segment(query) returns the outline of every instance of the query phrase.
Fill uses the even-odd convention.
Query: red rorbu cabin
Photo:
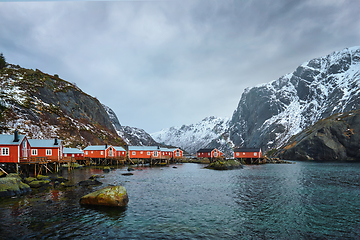
[[[248,159],[255,158],[261,158],[261,148],[238,148],[234,149],[234,158],[250,158]]]
[[[157,158],[161,158],[161,151],[159,147],[155,146],[128,146],[128,152],[129,158],[138,159],[144,159]]]
[[[75,159],[76,160],[82,160],[84,157],[84,152],[82,150],[75,148],[63,148],[63,156],[66,157],[71,157]]]
[[[111,146],[105,145],[96,145],[92,146],[89,146],[84,149],[84,155],[85,157],[96,158],[109,158],[114,157],[114,155],[115,149]]]
[[[19,163],[21,158],[27,158],[29,153],[29,144],[27,139],[25,135],[19,135],[17,131],[15,131],[13,135],[1,134],[0,137],[0,163]]]
[[[59,161],[63,156],[63,148],[62,141],[55,138],[54,140],[48,139],[29,139],[30,151],[30,157],[33,158],[42,157],[40,158],[45,158],[48,160],[55,161]]]
[[[117,146],[112,147],[114,148],[115,152],[114,157],[119,158],[126,158],[126,151],[123,147]]]
[[[210,148],[206,149],[201,149],[197,151],[197,157],[200,158],[213,158],[222,157],[225,155],[222,152],[215,148]]]

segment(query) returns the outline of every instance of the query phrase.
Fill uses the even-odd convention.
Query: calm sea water
[[[122,176],[126,169],[118,169],[106,174],[102,181],[104,186],[91,188],[81,187],[66,191],[52,190],[48,192],[30,195],[14,199],[0,200],[0,239],[7,239],[360,239],[360,163],[320,163],[298,162],[296,164],[245,166],[242,170],[218,171],[204,169],[204,165],[186,164],[160,168],[137,168],[133,176]],[[124,185],[128,191],[129,203],[125,209],[101,208],[90,208],[79,205],[80,197],[109,184]],[[64,171],[64,176],[76,182],[89,178],[93,174],[103,174],[101,170],[93,169],[84,169],[68,173]]]

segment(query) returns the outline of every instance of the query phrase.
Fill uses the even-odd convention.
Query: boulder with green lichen
[[[84,196],[80,199],[80,204],[89,205],[99,205],[117,207],[122,207],[126,206],[129,200],[128,197],[125,187],[121,186],[109,186],[105,188],[104,188],[92,193],[88,194]]]
[[[19,195],[23,195],[31,192],[31,190],[30,186],[22,182],[20,177],[18,175],[14,174],[10,174],[6,177],[2,178],[0,178],[0,197],[10,197]]]

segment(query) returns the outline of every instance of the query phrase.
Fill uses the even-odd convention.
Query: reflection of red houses
[[[57,161],[61,159],[62,159],[63,150],[62,141],[61,141],[56,138],[54,140],[42,139],[30,139],[28,140],[30,145],[30,157],[33,158],[40,158],[38,157],[49,159],[47,160]]]
[[[4,134],[0,135],[0,162],[3,163],[19,163],[21,158],[25,158],[28,157],[29,151],[29,146],[30,148],[27,138],[23,135],[19,135],[17,131],[15,131],[14,135],[8,135]]]
[[[260,148],[237,148],[235,149],[234,150],[234,158],[261,158],[261,153],[262,153]]]
[[[225,155],[222,152],[215,148],[210,148],[206,149],[201,149],[197,151],[197,157],[200,158],[213,158],[222,157]]]

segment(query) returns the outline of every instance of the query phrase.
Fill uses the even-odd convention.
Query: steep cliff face
[[[212,116],[208,117],[197,123],[188,125],[183,125],[179,127],[173,127],[156,132],[151,134],[154,139],[160,143],[168,145],[178,146],[185,150],[189,153],[196,153],[196,151],[208,145],[212,141],[219,138],[225,131],[228,127],[229,119],[225,118],[220,118]]]
[[[119,121],[117,116],[113,110],[107,106],[103,105],[103,106],[107,113],[118,135],[125,141],[127,145],[146,146],[157,146],[159,145],[147,132],[142,129],[128,126],[122,126]]]
[[[269,83],[260,85],[245,90],[242,96],[237,108],[233,114],[228,132],[229,139],[235,146],[256,147],[260,147],[265,151],[278,147],[288,141],[290,137],[313,124],[320,119],[328,117],[334,114],[348,111],[360,108],[360,47],[354,47],[345,49],[341,51],[335,52],[324,57],[314,59],[304,63],[293,72]]]
[[[296,160],[335,161],[333,160],[350,161],[360,161],[360,110],[356,110],[345,113],[339,113],[325,119],[322,119],[312,126],[304,130],[291,138],[287,144],[278,151],[277,156],[283,159]]]
[[[122,139],[118,136],[104,108],[98,100],[86,94],[73,84],[63,80],[58,77],[43,73],[39,70],[24,69],[18,66],[8,65],[7,67],[0,70],[0,94],[1,104],[3,108],[2,112],[4,132],[11,132],[16,129],[32,138],[50,138],[57,137],[64,140],[65,146],[76,147],[86,146],[90,144],[102,144],[104,143],[120,145],[124,143]]]

